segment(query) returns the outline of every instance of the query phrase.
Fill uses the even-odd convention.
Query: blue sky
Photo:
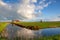
[[[9,16],[6,16],[6,15],[5,16],[3,12],[0,12],[1,14],[0,15],[1,15],[6,18],[5,19],[11,18],[10,19],[14,19],[14,17],[19,19],[23,19],[23,20],[35,20],[35,21],[38,21],[39,18],[39,20],[42,19],[42,20],[53,20],[53,21],[56,20],[56,21],[60,21],[60,18],[58,16],[60,16],[60,0],[1,0],[1,2],[3,2],[3,3],[0,3],[1,9],[0,11],[4,11],[6,9],[6,11],[5,11],[7,15],[9,15]],[[16,15],[17,14],[17,17],[16,16],[11,16],[11,15],[14,15],[14,14]],[[14,11],[11,11],[13,9]],[[4,9],[2,7],[4,7]],[[12,14],[10,15],[10,13]],[[7,12],[8,9],[8,12]],[[7,6],[5,7],[5,6]],[[6,7],[8,7],[6,8]],[[7,8],[9,8],[7,9]],[[53,19],[55,19],[53,20]],[[23,15],[24,14],[24,15]],[[6,16],[6,17],[5,17]],[[10,16],[11,16],[11,17]]]
[[[43,15],[44,17],[48,18],[52,18],[60,16],[60,0],[55,0],[56,2],[51,4],[46,8],[43,10],[42,9]]]

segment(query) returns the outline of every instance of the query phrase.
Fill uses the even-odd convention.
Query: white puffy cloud
[[[30,20],[35,18],[35,19],[40,16],[42,12],[40,11],[42,10],[46,7],[51,3],[50,1],[46,3],[44,2],[47,0],[44,0],[40,1],[38,6],[37,6],[33,3],[37,3],[37,0],[22,0],[22,2],[18,8],[18,11],[17,12],[21,15],[27,18],[27,19],[31,19]],[[37,10],[38,10],[38,12],[34,11]]]
[[[2,6],[8,5],[5,3],[1,1],[3,0],[0,0],[0,5],[4,5]]]
[[[2,20],[4,19],[5,20],[11,19],[9,20],[14,19],[22,19],[22,15],[21,17],[18,16],[21,16],[17,14],[17,6],[19,5],[15,4],[11,4],[11,5],[6,3],[1,0],[0,1],[0,17],[1,15],[0,19]],[[2,18],[3,19],[1,19],[1,18]]]
[[[6,17],[4,18],[7,19],[21,19],[26,20],[24,19],[28,20],[37,19],[39,16],[40,18],[40,16],[42,12],[41,10],[42,10],[50,4],[52,3],[50,1],[46,3],[45,4],[46,0],[42,0],[40,1],[38,6],[37,6],[33,3],[37,3],[37,0],[21,0],[21,2],[20,3],[10,4],[7,3],[2,1],[3,0],[0,0],[0,16]],[[38,11],[38,12],[35,11],[39,10]]]
[[[23,4],[22,3],[19,7],[17,12],[21,15],[29,19],[30,19],[34,16],[33,15],[35,9],[35,5]]]
[[[11,6],[6,3],[5,3],[1,0],[0,1],[0,8],[3,7],[7,9],[11,9]]]
[[[31,2],[37,2],[37,0],[31,0]]]
[[[29,0],[25,1],[27,0],[22,0],[22,2],[18,8],[18,11],[17,12],[21,15],[27,18],[27,19],[31,19],[35,17],[34,13],[35,9],[35,5],[30,3],[31,2],[36,2],[36,0]]]
[[[51,1],[50,1],[46,3],[46,0],[43,0],[39,2],[39,6],[35,6],[38,8],[35,9],[39,10],[37,9],[42,10],[44,9],[44,8],[49,6],[50,3],[51,5]]]

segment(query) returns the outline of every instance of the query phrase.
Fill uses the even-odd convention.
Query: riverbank
[[[49,28],[53,28],[60,27],[60,22],[58,21],[56,22],[18,22],[17,24],[23,25],[23,26],[27,27],[31,26],[36,27],[37,25],[40,29]]]
[[[37,29],[38,26],[38,29],[42,29],[49,28],[55,28],[60,27],[60,22],[58,21],[56,22],[19,22],[17,23],[16,21],[16,24],[22,25],[26,28],[32,28]],[[9,23],[7,22],[0,22],[0,33],[10,22]]]
[[[10,23],[4,22],[0,22],[0,32],[5,29],[5,27]]]

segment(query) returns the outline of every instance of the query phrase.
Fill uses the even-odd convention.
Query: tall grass
[[[0,22],[0,32],[9,24],[7,22]]]

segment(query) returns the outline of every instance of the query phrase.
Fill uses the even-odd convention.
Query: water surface
[[[47,28],[47,29],[40,29],[40,30],[30,30],[30,29],[22,28],[15,25],[12,26],[12,24],[10,24],[6,27],[6,29],[4,30],[5,32],[3,32],[2,34],[4,33],[4,35],[3,35],[4,36],[4,35],[7,35],[8,38],[13,38],[13,37],[24,37],[25,38],[41,37],[41,36],[52,36],[52,35],[57,35],[57,34],[60,34],[60,28]],[[8,35],[7,34],[8,34]]]

